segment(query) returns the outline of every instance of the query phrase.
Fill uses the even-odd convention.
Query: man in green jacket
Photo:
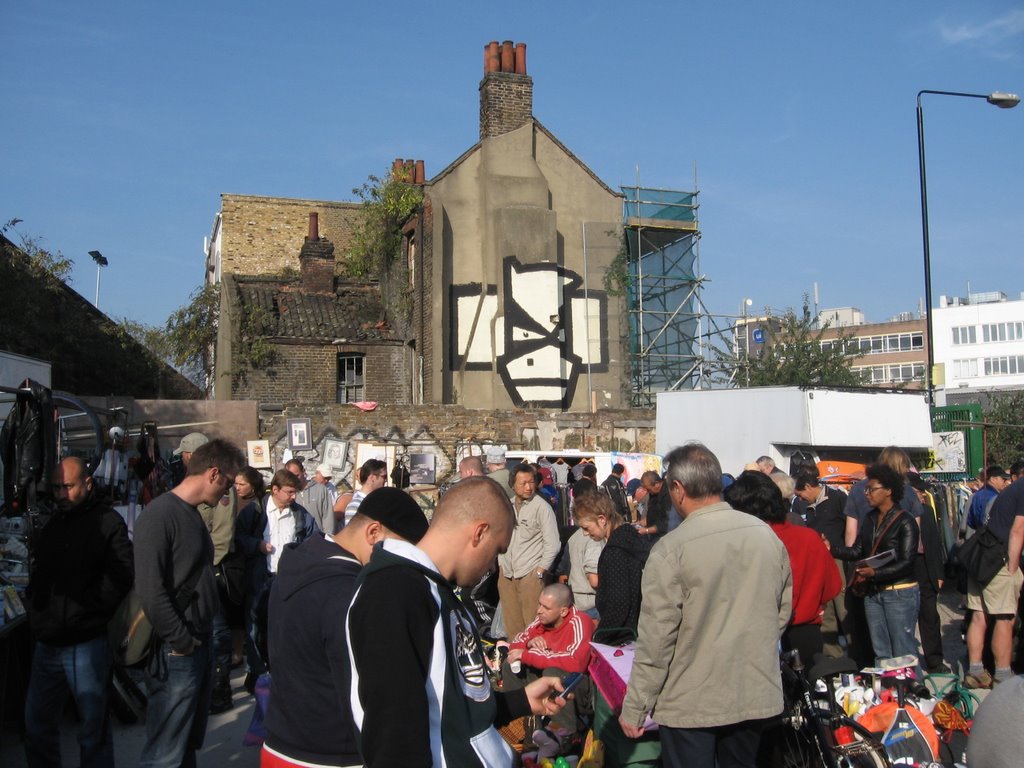
[[[628,737],[640,737],[647,714],[658,724],[664,765],[702,768],[732,768],[753,768],[763,724],[783,710],[778,645],[780,635],[791,617],[792,575],[786,550],[769,526],[752,516],[736,511],[722,501],[721,465],[715,455],[700,443],[689,443],[664,457],[672,503],[684,521],[654,545],[645,568],[642,583],[643,598],[635,657],[619,723]]]

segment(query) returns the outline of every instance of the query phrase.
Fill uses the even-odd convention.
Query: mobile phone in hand
[[[584,677],[582,673],[574,672],[565,676],[562,681],[563,685],[563,690],[557,694],[557,698],[560,698],[564,700],[576,689],[583,680]]]

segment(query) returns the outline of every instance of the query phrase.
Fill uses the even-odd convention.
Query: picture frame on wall
[[[410,469],[410,481],[411,485],[433,485],[436,480],[436,459],[435,454],[431,453],[409,453]]]
[[[323,445],[323,462],[329,465],[332,469],[334,473],[332,478],[338,478],[343,477],[347,464],[348,441],[340,440],[336,438],[325,438]]]
[[[288,446],[292,451],[301,450],[313,450],[312,437],[311,418],[296,418],[294,419],[287,419],[287,430]]]
[[[272,466],[270,447],[269,440],[251,440],[247,442],[247,458],[249,466],[259,469],[262,468],[268,468]]]

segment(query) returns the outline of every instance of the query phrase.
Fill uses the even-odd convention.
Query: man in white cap
[[[509,471],[506,465],[505,449],[500,446],[490,446],[486,452],[486,457],[488,477],[496,481],[502,488],[511,501],[514,497],[514,493],[509,482]]]
[[[340,495],[335,484],[332,481],[333,473],[333,469],[329,464],[321,463],[316,468],[313,481],[325,487],[329,492],[332,505],[337,502]]]

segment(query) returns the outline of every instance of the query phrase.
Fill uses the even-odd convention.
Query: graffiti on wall
[[[607,337],[608,300],[606,292],[585,289],[581,275],[558,265],[547,263],[521,264],[515,256],[503,260],[502,287],[505,314],[499,317],[497,286],[476,284],[452,285],[450,294],[451,324],[450,365],[452,370],[493,370],[499,375],[513,403],[519,408],[529,403],[545,407],[569,408],[580,374],[586,371],[606,372],[608,362]]]

